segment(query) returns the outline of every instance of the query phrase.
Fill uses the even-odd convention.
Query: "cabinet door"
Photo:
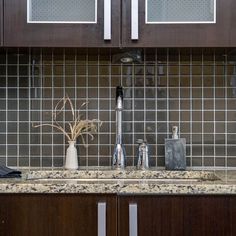
[[[0,209],[0,235],[15,236],[63,236],[67,235],[74,236],[82,235],[91,236],[107,236],[112,235],[116,236],[116,224],[117,220],[116,201],[116,196],[100,195],[68,195],[39,194],[35,195],[25,194],[18,195],[16,194],[0,195],[0,200],[1,204]]]
[[[121,236],[187,236],[196,236],[203,235],[212,236],[222,236],[235,235],[236,229],[235,221],[236,213],[236,197],[220,196],[219,197],[213,196],[144,196],[125,196],[118,199],[119,206],[118,227],[119,231],[118,235]]]
[[[68,47],[115,47],[119,46],[120,33],[118,25],[120,24],[120,0],[113,1],[109,0],[53,0],[8,0],[4,2],[4,46],[37,46]]]
[[[134,47],[221,47],[236,46],[236,15],[234,10],[236,7],[236,0],[195,0],[191,1],[179,0],[168,1],[164,0],[123,0],[122,9],[123,13],[122,26],[122,42],[123,46]]]
[[[136,196],[132,197],[125,196],[119,198],[118,202],[119,208],[119,214],[118,218],[119,220],[118,227],[119,231],[118,236],[161,236],[165,235],[182,236],[184,231],[183,224],[183,200],[181,197],[153,196]]]

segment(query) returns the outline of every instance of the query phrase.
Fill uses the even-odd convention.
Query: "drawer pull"
[[[137,209],[137,204],[129,204],[129,236],[138,236],[138,226]]]
[[[106,236],[106,203],[104,202],[99,202],[98,205],[98,232],[98,236]]]
[[[131,39],[133,40],[137,40],[139,39],[139,35],[138,28],[139,27],[138,22],[139,19],[138,14],[138,0],[131,0]]]
[[[111,40],[111,0],[104,0],[104,40]]]

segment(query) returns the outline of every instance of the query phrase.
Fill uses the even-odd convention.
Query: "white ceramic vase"
[[[66,156],[65,165],[65,169],[71,170],[75,170],[78,169],[78,163],[77,150],[75,146],[76,141],[68,141],[69,145],[68,149],[67,147]]]

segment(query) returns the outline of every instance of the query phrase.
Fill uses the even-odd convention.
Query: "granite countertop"
[[[88,170],[68,171],[58,170],[48,171],[44,170],[38,171],[24,171],[21,179],[0,179],[0,193],[108,193],[121,195],[124,194],[186,194],[190,195],[197,194],[236,194],[236,171],[216,171],[212,172],[208,171],[167,171],[153,170],[147,171],[133,170],[117,171],[104,169],[106,170]]]

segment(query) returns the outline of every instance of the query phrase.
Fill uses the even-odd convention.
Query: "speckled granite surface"
[[[137,171],[133,170],[121,171],[102,170],[86,171],[58,171],[32,171],[24,173],[22,179],[0,179],[0,193],[105,193],[128,194],[236,194],[236,171],[218,171],[214,172],[196,171],[173,172],[171,171]]]
[[[151,170],[147,171],[128,169],[124,171],[114,170],[90,170],[68,171],[60,171],[62,170],[54,171],[30,171],[26,174],[26,178],[30,179],[47,178],[51,179],[55,178],[56,179],[60,178],[79,179],[188,179],[211,180],[216,180],[218,179],[214,172],[206,171],[164,171],[166,170],[160,171]]]

